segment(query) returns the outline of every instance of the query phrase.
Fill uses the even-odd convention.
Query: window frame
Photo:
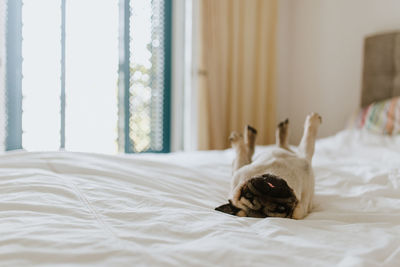
[[[6,99],[7,119],[5,147],[7,151],[10,150],[22,149],[22,55],[22,0],[7,0],[6,42],[7,59],[6,60]],[[129,106],[130,68],[130,35],[129,31],[130,19],[130,0],[119,0],[119,52],[118,85],[118,151],[128,153],[136,153],[133,149],[133,145],[129,137],[129,126],[130,110]],[[171,73],[172,64],[171,60],[172,46],[172,0],[164,0],[164,64],[163,69],[164,73],[163,90],[163,134],[162,139],[163,145],[161,151],[149,150],[143,152],[164,153],[170,152],[171,146]],[[65,149],[65,38],[65,26],[66,0],[61,0],[61,76],[60,80],[61,86],[61,93],[60,102],[61,106],[60,115],[61,119],[60,132],[60,149]]]
[[[22,149],[22,0],[9,0],[7,3],[6,40],[6,110],[7,116],[6,135],[5,146],[6,150]]]

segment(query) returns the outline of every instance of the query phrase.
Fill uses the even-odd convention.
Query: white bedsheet
[[[400,139],[380,137],[359,132],[346,131],[318,142],[313,165],[316,176],[315,210],[305,220],[240,218],[214,211],[215,207],[225,202],[228,193],[233,155],[232,150],[207,152],[177,153],[166,155],[143,155],[113,156],[79,153],[55,152],[32,153],[20,152],[8,153],[0,156],[0,266],[102,265],[107,266],[167,265],[178,266],[352,266],[400,266]],[[256,153],[260,153],[270,147],[258,147]]]

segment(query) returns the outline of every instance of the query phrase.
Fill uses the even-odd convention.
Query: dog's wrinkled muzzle
[[[233,215],[262,218],[269,217],[278,217],[291,218],[298,201],[292,189],[290,188],[285,180],[274,175],[268,174],[264,174],[264,175],[250,179],[247,183],[242,186],[240,193],[239,201],[247,209],[241,209],[233,205],[233,204],[230,200],[229,203],[217,207],[216,210]]]

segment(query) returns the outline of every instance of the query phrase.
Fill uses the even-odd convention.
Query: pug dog
[[[314,177],[312,167],[312,160],[317,132],[322,121],[321,116],[316,113],[312,113],[307,116],[304,126],[304,134],[298,147],[292,150],[288,143],[288,131],[289,123],[288,119],[278,124],[276,132],[276,147],[260,155],[252,162],[252,157],[254,153],[257,130],[250,126],[246,126],[243,135],[233,131],[229,137],[236,154],[233,164],[233,170],[229,203],[219,206],[216,210],[233,215],[244,217],[256,217],[260,218],[275,217],[302,219],[312,210],[314,191]]]

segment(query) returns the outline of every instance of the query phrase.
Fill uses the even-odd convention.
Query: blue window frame
[[[171,70],[171,56],[172,0],[152,0],[137,2],[139,0],[119,0],[120,15],[119,46],[119,70],[118,95],[119,103],[118,141],[119,151],[128,153],[137,152],[170,152],[170,132]],[[8,118],[7,125],[6,150],[12,150],[22,148],[22,24],[22,0],[9,0],[7,7],[7,64],[6,68],[7,114]],[[148,59],[150,63],[145,66],[138,63],[134,53],[140,53],[135,50],[136,41],[131,27],[141,27],[140,23],[136,23],[134,15],[135,5],[145,3],[151,8],[151,34],[146,53],[150,55]],[[65,42],[66,36],[65,32],[66,24],[66,0],[61,0],[61,76],[60,83],[61,87],[60,108],[60,148],[65,148],[65,99],[66,91],[65,82],[67,73],[65,71]],[[135,76],[149,77],[138,83]]]
[[[7,100],[6,104],[7,112],[7,125],[6,150],[22,149],[22,0],[9,0],[7,6],[7,12],[6,49],[7,53],[6,66],[6,90]]]

